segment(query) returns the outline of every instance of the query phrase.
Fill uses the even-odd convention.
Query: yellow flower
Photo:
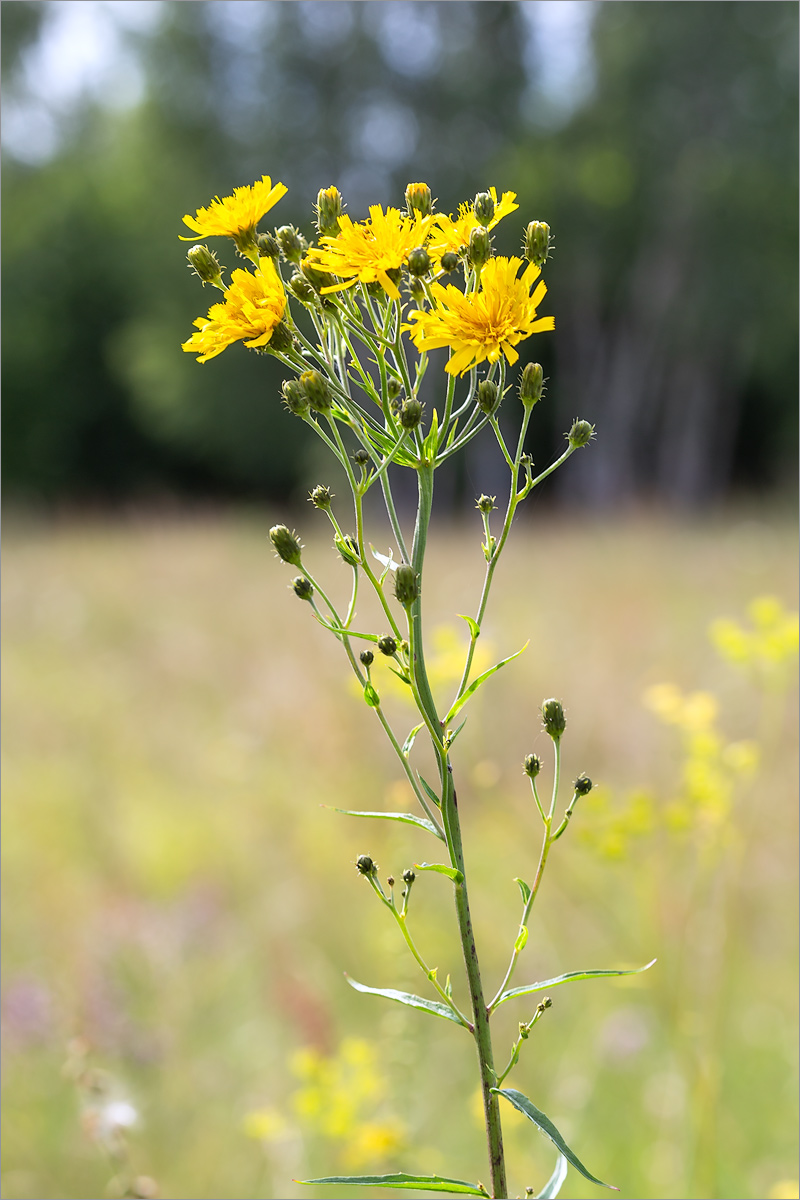
[[[233,237],[254,230],[257,223],[287,192],[286,186],[281,183],[272,184],[270,176],[262,176],[261,182],[257,181],[251,186],[245,186],[234,189],[233,195],[222,198],[216,197],[208,207],[198,209],[195,217],[184,215],[183,222],[194,231],[192,237],[180,239],[195,241],[197,236],[204,237],[222,235]]]
[[[539,268],[530,263],[519,279],[517,275],[522,259],[497,257],[489,260],[481,273],[481,290],[466,295],[453,285],[432,284],[431,291],[436,303],[431,312],[415,311],[409,315],[414,324],[406,326],[418,350],[427,350],[448,346],[454,351],[445,369],[451,375],[461,374],[484,360],[496,362],[503,353],[512,365],[519,357],[513,347],[533,333],[553,329],[556,325],[553,317],[536,318],[536,309],[546,293],[546,285],[540,280],[531,296],[530,289],[540,274]]]
[[[472,230],[481,226],[474,215],[472,202],[465,202],[460,205],[457,217],[448,216],[441,214],[434,218],[429,241],[425,247],[437,266],[444,252],[450,251],[458,253],[462,248],[469,245]],[[501,219],[520,207],[516,202],[516,192],[504,192],[502,198],[498,203],[496,188],[490,186],[489,191],[495,203],[495,214],[487,228],[492,229]]]
[[[322,246],[310,249],[306,260],[319,269],[347,281],[322,288],[323,294],[351,287],[358,282],[367,283],[378,282],[393,299],[400,300],[398,288],[388,272],[397,272],[406,260],[410,251],[424,243],[432,217],[407,216],[391,206],[384,213],[380,205],[370,206],[368,220],[356,224],[345,214],[339,218],[339,235],[321,237]]]
[[[267,345],[287,306],[282,284],[272,260],[267,257],[261,257],[255,274],[241,269],[232,272],[231,285],[226,292],[224,302],[213,305],[205,318],[198,318],[194,323],[199,330],[182,346],[183,351],[198,353],[198,362],[205,362],[219,354],[232,343],[246,339],[244,344],[250,348]]]

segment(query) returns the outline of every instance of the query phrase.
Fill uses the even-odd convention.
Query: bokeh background
[[[475,707],[458,765],[485,971],[501,972],[518,917],[513,876],[532,874],[536,833],[518,764],[541,740],[535,708],[546,693],[564,697],[570,723],[566,770],[601,782],[557,850],[527,951],[530,980],[584,967],[660,962],[644,977],[561,988],[512,1082],[550,1114],[592,1170],[632,1197],[796,1197],[796,790],[797,5],[790,3],[451,2],[16,1],[2,5],[3,106],[4,658],[4,1196],[299,1196],[291,1178],[334,1171],[429,1170],[475,1178],[484,1174],[482,1136],[470,1107],[474,1062],[455,1030],[346,989],[342,969],[369,984],[423,989],[350,864],[366,848],[395,873],[427,852],[412,833],[360,825],[318,807],[405,807],[409,800],[335,652],[306,621],[272,557],[265,532],[277,518],[296,524],[334,589],[346,584],[304,498],[311,483],[335,480],[303,427],[281,407],[276,365],[237,347],[202,368],[179,348],[207,301],[185,267],[181,215],[266,173],[290,187],[274,219],[309,232],[317,188],[336,183],[356,220],[375,202],[400,204],[406,182],[426,180],[446,212],[488,185],[517,192],[521,209],[497,228],[498,249],[513,254],[529,218],[548,220],[557,242],[546,276],[558,333],[536,343],[551,384],[532,426],[530,451],[544,464],[577,414],[598,424],[598,441],[557,476],[520,520],[486,638],[499,658],[531,636],[531,649]],[[482,562],[472,497],[502,487],[490,447],[474,444],[466,461],[442,480],[428,586],[439,687],[448,689],[460,644],[455,613],[476,602]],[[427,881],[415,891],[419,937],[442,972],[460,973],[445,887]],[[548,1144],[509,1121],[513,1187],[540,1186],[553,1166]],[[507,1005],[500,1045],[529,1013]],[[570,1175],[563,1196],[596,1194]]]

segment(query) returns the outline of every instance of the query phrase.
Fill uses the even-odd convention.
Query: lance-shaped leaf
[[[567,1176],[568,1165],[567,1160],[563,1154],[559,1154],[556,1166],[550,1179],[544,1187],[537,1195],[535,1200],[554,1200],[558,1195],[561,1187]]]
[[[358,817],[393,820],[418,826],[439,836],[431,821],[426,818],[406,813],[354,810],[344,810],[335,806],[321,805],[321,807],[346,815],[352,815]]]
[[[370,683],[366,683],[364,687],[364,697],[365,701],[369,707],[376,708],[380,706],[380,698],[378,693],[374,686]]]
[[[429,432],[423,443],[422,453],[424,458],[432,462],[438,450],[438,413],[434,407]]]
[[[433,871],[444,875],[451,879],[454,883],[459,884],[463,882],[464,877],[461,871],[451,866],[443,864],[436,864],[422,863],[420,864],[415,864],[415,869],[422,871]]]
[[[515,997],[527,995],[537,991],[548,989],[567,982],[581,980],[605,977],[624,976],[639,974],[649,969],[658,960],[654,958],[652,961],[640,968],[630,969],[607,969],[572,972],[543,981],[514,988],[504,992],[497,1001],[495,1008],[507,1000]]]
[[[428,796],[437,807],[441,807],[441,800],[440,798],[433,789],[421,775],[418,775],[419,780],[425,791]]]
[[[402,1172],[378,1176],[336,1176],[294,1181],[301,1184],[316,1185],[342,1184],[392,1188],[403,1190],[417,1190],[441,1193],[456,1193],[488,1198],[490,1193],[480,1184],[472,1184],[464,1181],[431,1175],[413,1175]]]
[[[472,639],[476,641],[480,634],[480,628],[475,620],[470,616],[462,614],[458,614],[460,618],[464,620],[468,624]]]
[[[350,986],[362,993],[378,995],[413,1008],[430,1013],[439,1017],[450,1020],[462,1026],[462,1022],[456,1013],[448,1005],[394,989],[378,989],[361,984],[345,973],[345,977]]]
[[[421,722],[409,732],[402,747],[402,753],[407,759],[413,747],[417,735],[422,728],[425,722]]]
[[[525,881],[520,878],[515,878],[521,893],[523,902],[523,905],[527,905],[531,895],[531,890]]]
[[[601,1186],[618,1191],[619,1189],[613,1185],[608,1185],[591,1174],[567,1145],[559,1132],[546,1115],[540,1110],[523,1094],[514,1089],[502,1089],[492,1088],[491,1091],[507,1099],[518,1111],[522,1113],[546,1135],[556,1146],[561,1153],[584,1177]]]
[[[529,644],[529,640],[520,650],[502,660],[476,678],[454,703],[447,715],[444,724],[449,723],[458,712],[484,682],[503,667],[523,653]]]

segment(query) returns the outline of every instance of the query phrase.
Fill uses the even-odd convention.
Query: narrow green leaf
[[[543,981],[511,989],[503,993],[498,1000],[495,1008],[507,1000],[519,996],[527,995],[537,991],[548,989],[567,982],[594,978],[633,975],[641,973],[652,967],[657,960],[653,960],[641,968],[623,970],[613,969],[608,969],[569,973]]]
[[[452,1021],[457,1024],[461,1025],[461,1021],[453,1010],[445,1004],[393,989],[377,989],[361,984],[345,973],[345,977],[350,986],[361,993],[379,995],[410,1007],[415,1008]]]
[[[456,714],[482,684],[489,678],[503,667],[523,653],[530,642],[526,642],[520,650],[499,662],[475,679],[456,701],[451,708],[445,719],[445,724],[449,723]]]
[[[321,807],[326,808],[344,815],[350,815],[369,818],[393,820],[418,826],[438,836],[433,823],[426,818],[406,813],[375,811],[351,810],[344,810],[335,806],[321,805]]]
[[[396,668],[389,663],[388,664],[390,671],[396,675],[396,677],[410,687],[411,682],[407,673]]]
[[[420,863],[422,864],[415,864],[415,869],[423,871],[432,871],[443,874],[449,878],[455,883],[459,884],[463,882],[464,875],[459,870],[448,865],[438,864]]]
[[[432,414],[430,429],[428,434],[423,443],[423,456],[430,459],[436,454],[438,447],[438,413],[434,407]]]
[[[414,744],[417,735],[423,727],[424,721],[410,731],[402,747],[402,753],[407,758]]]
[[[556,1146],[561,1153],[584,1177],[601,1186],[618,1191],[619,1189],[613,1185],[608,1185],[591,1174],[567,1145],[559,1132],[546,1115],[534,1105],[525,1095],[514,1089],[502,1089],[492,1088],[491,1091],[506,1098],[515,1108],[529,1118]]]
[[[552,1176],[541,1192],[539,1192],[534,1200],[553,1200],[557,1197],[561,1187],[566,1178],[568,1167],[567,1160],[563,1154],[559,1154],[556,1166]]]
[[[297,1183],[311,1185],[342,1184],[392,1188],[403,1190],[418,1190],[442,1193],[456,1193],[488,1198],[489,1194],[483,1186],[435,1175],[415,1175],[400,1172],[379,1176],[340,1176],[324,1177],[308,1180],[293,1180]]]
[[[418,775],[419,780],[425,791],[428,796],[437,807],[441,807],[441,801],[435,792],[427,782],[421,775]]]
[[[454,732],[448,733],[445,738],[445,746],[449,749],[453,744],[466,723],[468,718],[465,718]]]
[[[529,886],[520,878],[514,878],[518,885],[521,893],[524,907],[526,906],[530,898],[531,890]]]
[[[515,952],[520,953],[524,947],[528,939],[528,928],[523,925],[515,941],[514,946]]]
[[[465,620],[469,627],[472,639],[475,640],[480,636],[480,628],[475,620],[469,616],[462,614],[458,614],[461,619]]]
[[[378,693],[371,683],[367,683],[364,688],[364,698],[367,705],[373,708],[379,707],[380,703],[380,698]]]

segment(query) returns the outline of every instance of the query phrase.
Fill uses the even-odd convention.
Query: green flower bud
[[[393,888],[395,884],[395,880],[393,876],[391,876],[391,875],[387,877],[387,885],[391,888]]]
[[[403,881],[408,885],[412,885],[415,880],[416,876],[414,871],[410,868],[403,870],[402,877]]]
[[[494,510],[496,497],[490,497],[484,494],[483,494],[477,499],[476,506],[477,510],[486,515],[490,514]]]
[[[318,191],[316,206],[317,222],[317,230],[320,235],[336,236],[339,231],[339,220],[343,210],[343,202],[341,194],[335,186]]]
[[[294,334],[291,328],[284,321],[280,321],[274,328],[268,344],[264,349],[282,353],[288,351],[294,345]]]
[[[408,292],[412,299],[417,305],[421,305],[426,298],[425,286],[420,278],[411,277],[408,282],[407,288]]]
[[[369,464],[370,460],[369,452],[365,448],[360,448],[355,451],[352,457],[355,464],[363,468]]]
[[[276,229],[276,237],[282,253],[287,260],[298,264],[308,248],[308,244],[305,238],[292,226],[287,225]]]
[[[421,277],[425,275],[429,272],[431,265],[431,261],[427,251],[422,245],[411,250],[408,255],[407,262],[408,271],[413,276]]]
[[[406,607],[413,603],[419,597],[419,586],[418,575],[410,565],[403,563],[398,566],[394,574],[394,584],[395,596],[399,603]]]
[[[461,261],[458,254],[452,251],[447,251],[441,256],[440,265],[443,272],[450,273],[458,267]]]
[[[319,270],[305,257],[300,264],[300,271],[304,277],[312,287],[316,293],[321,293],[322,289],[332,285],[336,282],[333,276],[328,273]]]
[[[375,864],[369,855],[360,855],[357,859],[355,864],[358,870],[362,875],[369,876],[377,874],[377,864]]]
[[[566,436],[571,448],[580,448],[588,445],[595,435],[595,427],[586,420],[576,420]]]
[[[378,639],[377,646],[380,653],[387,657],[391,657],[397,652],[397,643],[394,637],[388,634],[382,636]]]
[[[585,796],[591,791],[593,786],[592,781],[585,773],[581,773],[575,781],[574,784],[574,791],[580,796]]]
[[[529,754],[525,759],[523,764],[524,772],[530,779],[535,779],[540,772],[542,764],[540,757],[536,754]]]
[[[422,403],[412,397],[404,401],[400,409],[399,419],[402,427],[406,430],[410,431],[418,427],[422,419],[423,409]]]
[[[257,248],[260,256],[264,257],[268,257],[274,260],[278,260],[280,253],[280,247],[275,237],[269,233],[259,233],[256,237]]]
[[[295,272],[289,281],[288,287],[294,295],[303,303],[307,304],[315,302],[316,297],[316,293],[310,282],[300,272]]]
[[[423,183],[410,183],[405,190],[405,198],[407,210],[410,216],[417,212],[423,217],[431,214],[433,209],[433,201],[430,187]]]
[[[251,258],[253,252],[258,253],[258,248],[257,239],[254,227],[249,227],[239,230],[232,235],[238,254],[242,257]]]
[[[215,254],[204,245],[200,244],[191,247],[187,252],[190,267],[201,280],[204,287],[207,282],[222,289],[221,268]]]
[[[295,533],[289,530],[287,526],[281,524],[270,528],[269,536],[277,555],[285,562],[300,567],[302,547]]]
[[[310,580],[303,576],[298,576],[293,581],[292,587],[296,595],[303,600],[310,601],[314,590]]]
[[[541,398],[544,387],[544,379],[542,367],[537,363],[528,363],[523,370],[520,380],[519,391],[520,399],[525,407],[533,407]]]
[[[524,254],[526,259],[541,268],[548,258],[551,246],[550,227],[545,223],[537,221],[532,221],[527,226],[524,243]]]
[[[499,405],[500,395],[498,386],[493,382],[489,380],[484,380],[478,385],[477,394],[477,405],[481,412],[490,415],[495,412]]]
[[[359,657],[361,662],[364,667],[369,668],[372,664],[374,660],[374,655],[372,651],[366,650],[361,653]]]
[[[329,509],[333,494],[327,486],[323,485],[318,485],[309,493],[309,499],[315,507],[325,510]]]
[[[402,391],[402,384],[396,377],[390,376],[387,382],[387,392],[390,401],[396,399]]]
[[[321,413],[329,412],[332,402],[331,390],[327,381],[321,373],[312,369],[302,373],[299,378],[299,382],[305,393],[311,408]]]
[[[354,567],[359,565],[360,557],[356,540],[353,536],[349,535],[342,538],[337,533],[334,538],[334,543],[342,558],[347,564]]]
[[[494,218],[495,212],[495,202],[491,194],[486,192],[476,194],[473,206],[473,211],[476,219],[482,227],[488,227]]]
[[[388,268],[386,272],[389,279],[397,286],[401,283],[402,277],[402,271],[398,268]],[[379,295],[386,296],[387,294],[380,283],[379,286]]]
[[[480,268],[491,256],[491,238],[487,230],[481,226],[472,230],[469,243],[468,258],[470,263],[473,267]]]
[[[308,398],[304,389],[298,380],[286,380],[282,386],[282,391],[287,408],[296,415],[300,416],[304,416],[308,413],[309,407],[309,403]]]
[[[562,704],[555,698],[545,700],[542,704],[541,712],[545,731],[554,740],[558,740],[565,731],[566,721]]]

